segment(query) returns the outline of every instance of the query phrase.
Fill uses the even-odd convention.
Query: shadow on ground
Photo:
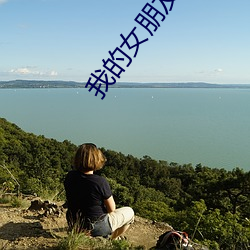
[[[21,222],[23,223],[19,223],[9,222],[1,227],[0,230],[0,239],[12,241],[19,239],[17,238],[26,237],[39,237],[41,236],[45,238],[53,238],[53,237],[50,233],[43,229],[43,228],[40,222],[27,223]]]

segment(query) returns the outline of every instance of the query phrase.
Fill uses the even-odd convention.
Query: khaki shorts
[[[128,207],[123,207],[115,210],[114,212],[108,213],[109,222],[113,233],[116,229],[120,228],[125,225],[128,225],[134,222],[134,212],[132,208]]]

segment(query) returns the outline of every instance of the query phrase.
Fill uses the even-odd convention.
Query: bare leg
[[[130,225],[128,224],[129,225],[125,225],[115,230],[112,234],[111,238],[114,239],[115,239],[119,236],[126,231],[128,230],[126,229],[128,229]]]

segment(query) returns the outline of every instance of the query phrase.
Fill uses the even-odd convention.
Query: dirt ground
[[[67,236],[67,225],[65,217],[65,210],[59,215],[55,215],[43,216],[41,211],[31,211],[27,209],[22,209],[12,208],[5,205],[0,205],[0,249],[10,250],[11,249],[36,249],[40,250],[45,249],[53,249],[57,244],[60,239]],[[170,229],[170,227],[166,224],[154,222],[136,216],[134,223],[126,233],[127,240],[135,246],[145,246],[145,250],[155,245],[158,238],[161,234]]]

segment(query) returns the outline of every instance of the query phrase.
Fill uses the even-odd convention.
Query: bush
[[[11,202],[11,197],[7,196],[3,196],[1,197],[0,198],[0,204],[7,204]]]
[[[144,201],[140,202],[138,202],[133,206],[135,213],[142,217],[147,218],[152,220],[161,221],[166,221],[167,216],[170,214],[172,214],[172,210],[166,203],[162,202]]]
[[[12,197],[12,198],[10,202],[11,206],[17,208],[27,208],[29,203],[28,202],[28,201],[21,198],[22,197],[17,197],[16,196]]]

